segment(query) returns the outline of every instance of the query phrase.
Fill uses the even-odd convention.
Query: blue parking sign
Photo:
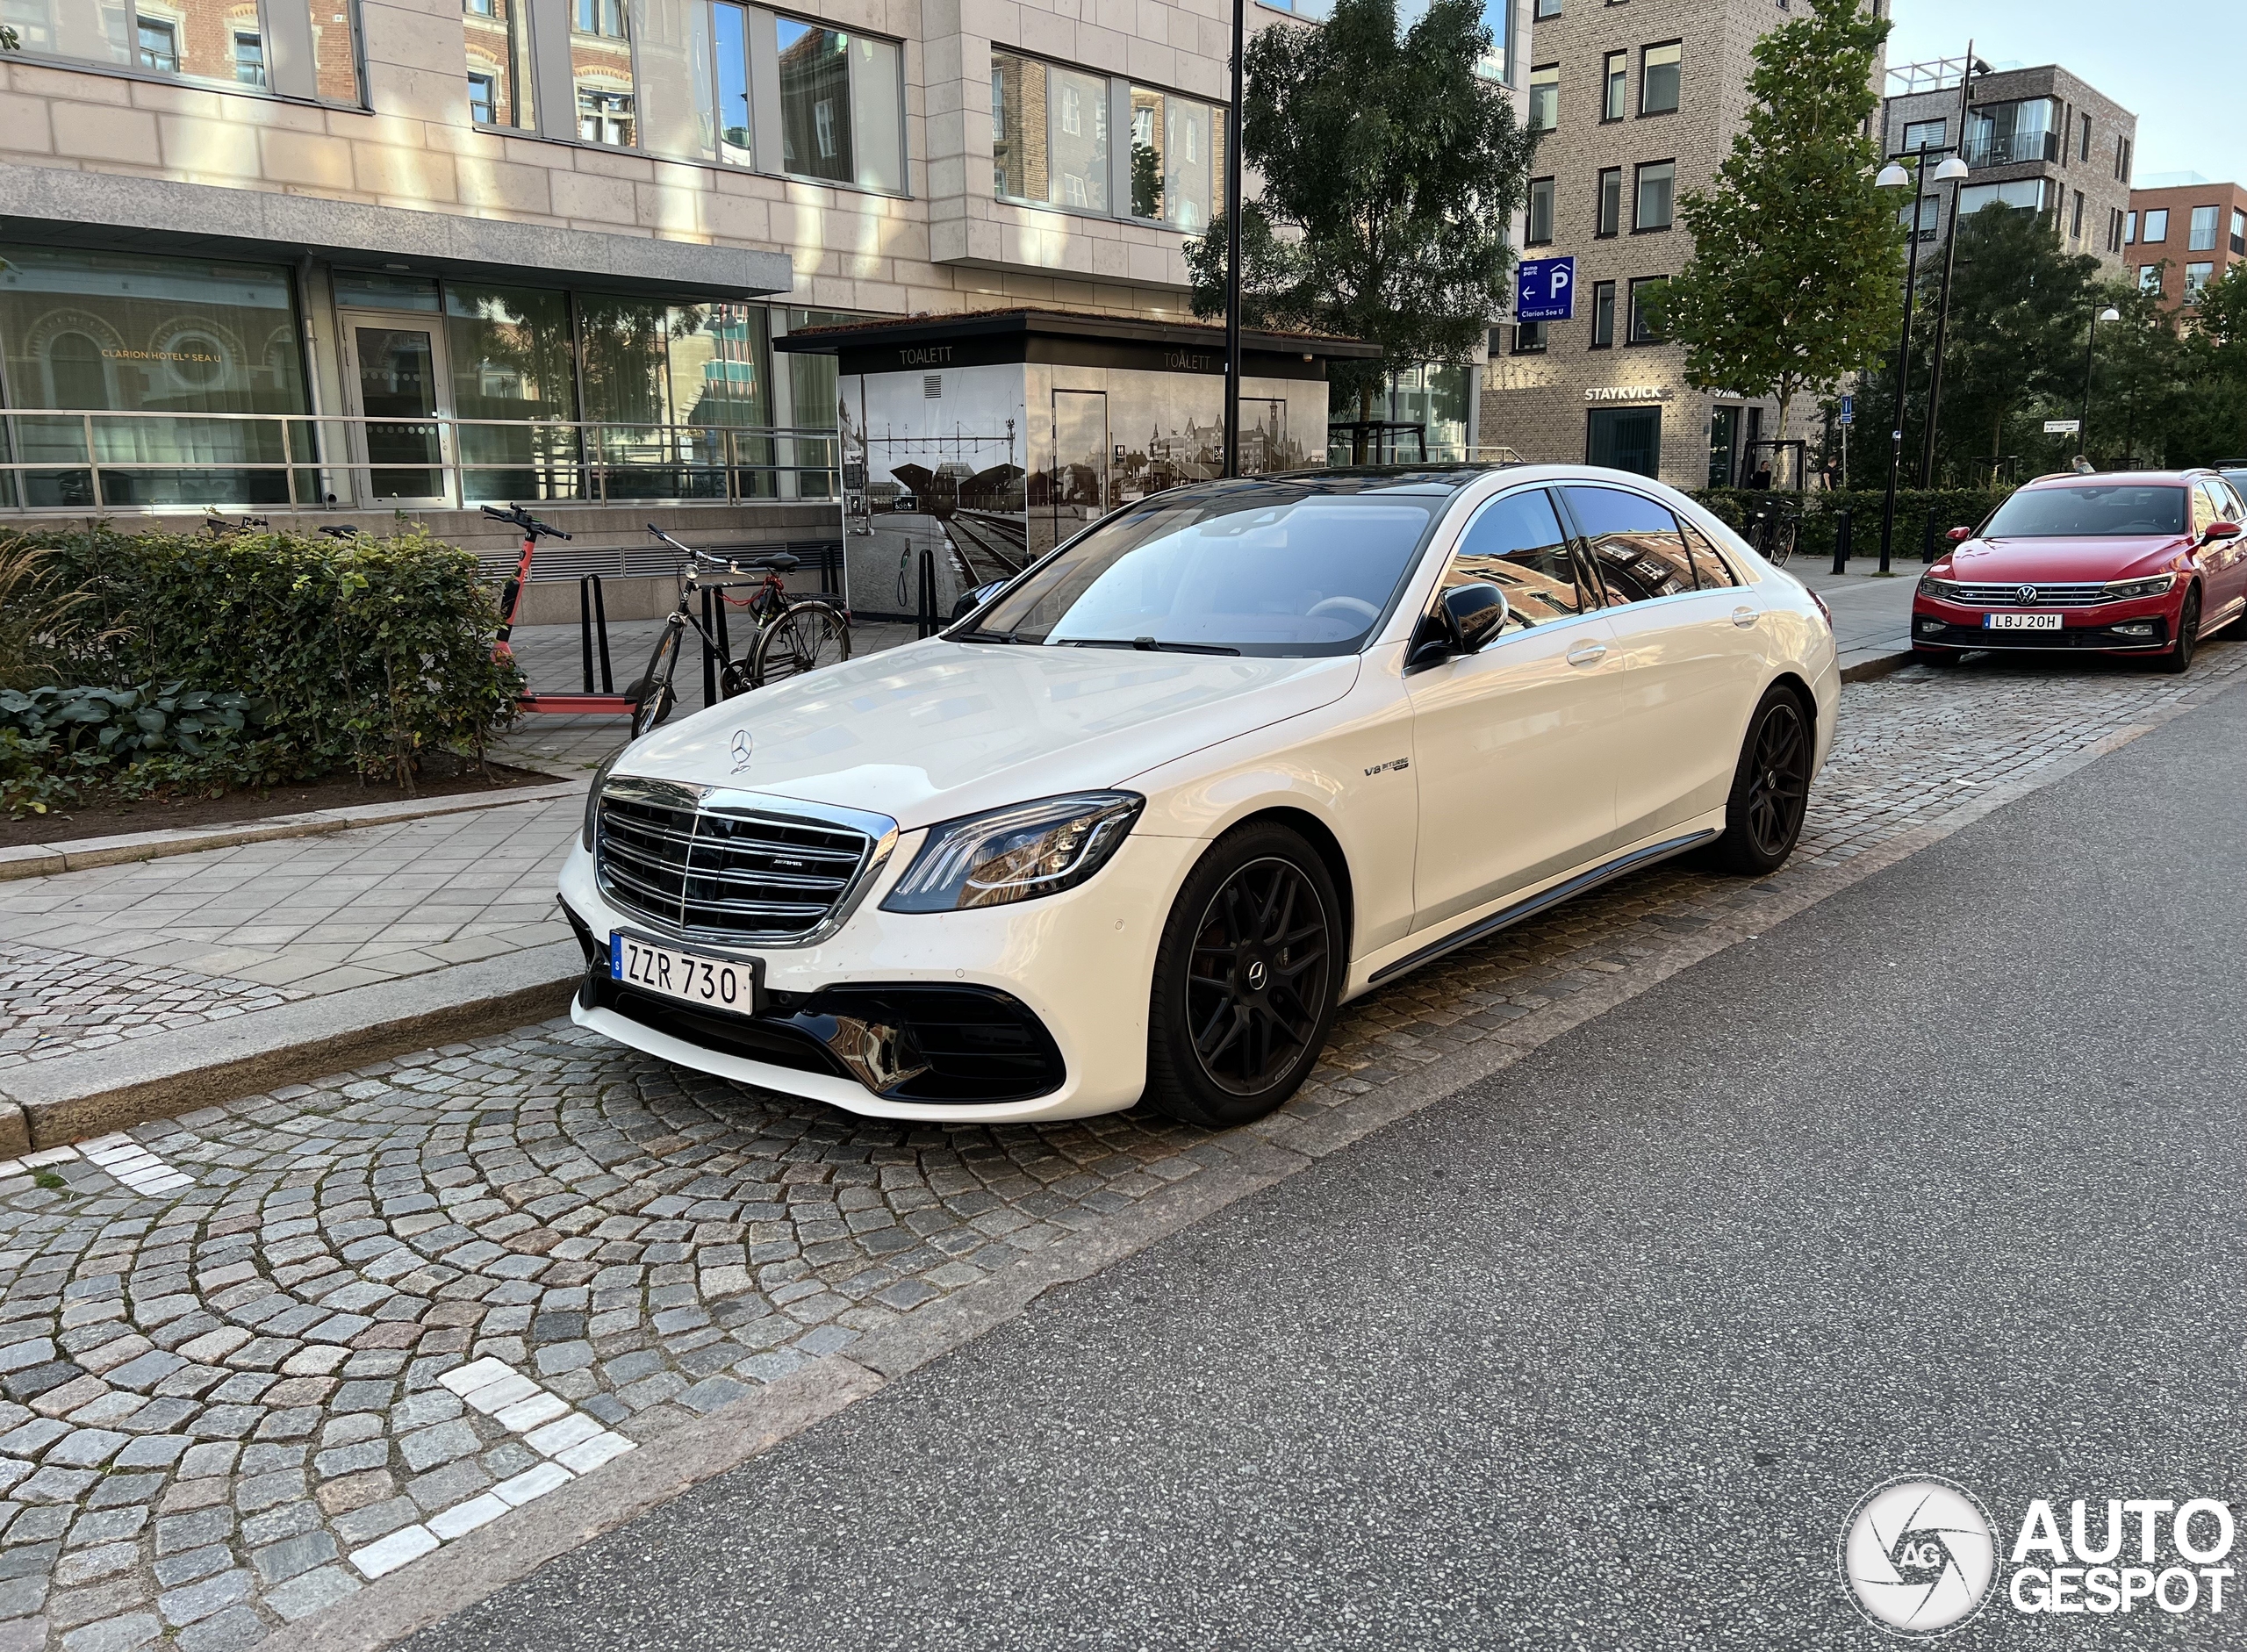
[[[1575,261],[1573,256],[1521,261],[1517,267],[1517,321],[1535,322],[1573,320]]]
[[[1840,407],[1837,422],[1843,425],[1851,425],[1854,421],[1854,395],[1843,395],[1840,400]]]

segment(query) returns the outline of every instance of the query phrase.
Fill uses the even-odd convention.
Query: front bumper
[[[1912,610],[1912,640],[1915,646],[1960,650],[2152,653],[2167,648],[2174,636],[2174,612],[2181,600],[2170,595],[2062,609],[2062,627],[2057,631],[1996,630],[1984,626],[1985,614],[2036,610],[1985,609],[1940,600],[1917,594]]]
[[[769,1002],[757,1016],[701,1009],[639,991],[610,979],[606,954],[612,929],[664,935],[643,914],[611,903],[597,885],[592,856],[574,849],[559,879],[562,904],[587,952],[588,972],[571,1008],[573,1021],[635,1049],[719,1076],[828,1103],[862,1116],[954,1124],[1074,1118],[1131,1107],[1144,1089],[1149,984],[1162,920],[1199,844],[1134,834],[1100,873],[1077,889],[1012,906],[940,914],[884,913],[879,904],[919,848],[918,833],[907,835],[863,902],[836,932],[809,946],[729,947],[681,936],[674,944],[704,953],[761,959]]]

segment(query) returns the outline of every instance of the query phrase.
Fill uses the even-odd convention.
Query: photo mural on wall
[[[924,548],[936,553],[938,615],[948,618],[958,595],[1022,566],[1026,419],[1020,365],[1001,364],[913,372],[844,375],[839,378],[837,418],[844,458],[845,535],[853,607],[861,613],[911,616],[917,600],[915,555]]]

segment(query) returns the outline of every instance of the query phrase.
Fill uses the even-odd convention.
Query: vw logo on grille
[[[2038,591],[2036,586],[2024,584],[2017,587],[2016,594],[2019,603],[2025,605],[2032,603],[2037,600]]]

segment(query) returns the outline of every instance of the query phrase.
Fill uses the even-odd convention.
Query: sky
[[[1892,0],[1895,27],[1887,48],[1890,65],[1963,55],[1971,37],[1977,54],[1996,66],[2058,64],[2137,115],[2135,180],[2159,173],[2193,171],[2215,181],[2247,182],[2247,122],[2238,115],[2239,84],[2247,59],[2247,0]]]

